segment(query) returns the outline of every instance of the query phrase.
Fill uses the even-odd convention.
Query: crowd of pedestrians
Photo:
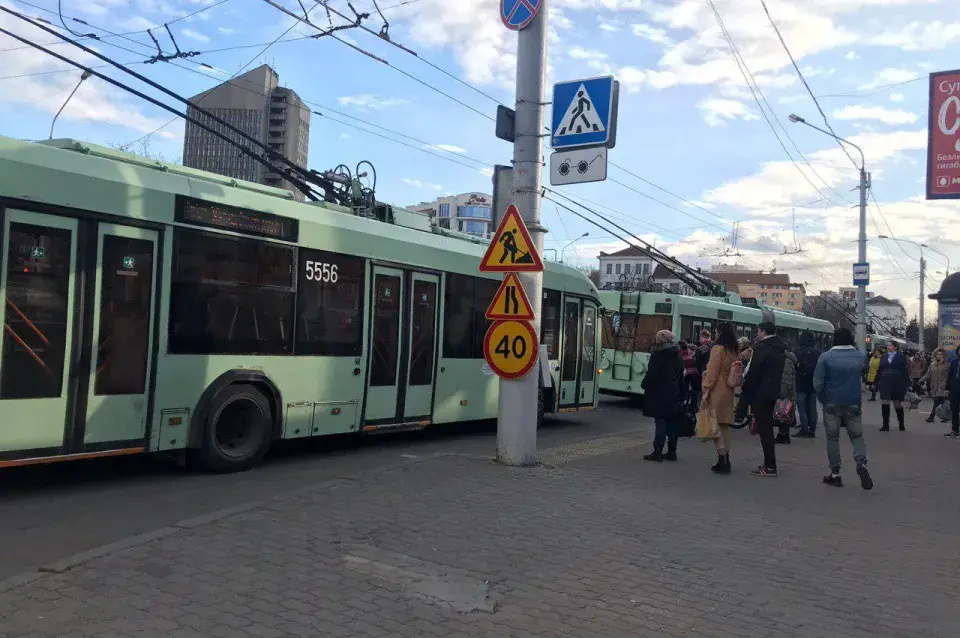
[[[652,452],[643,457],[650,462],[676,461],[678,437],[692,410],[697,413],[698,438],[715,441],[717,461],[710,469],[719,475],[732,472],[731,454],[732,430],[747,427],[758,436],[763,455],[762,463],[750,473],[761,478],[778,476],[776,446],[792,444],[791,429],[798,425],[797,438],[816,438],[818,415],[822,410],[829,472],[822,481],[828,485],[841,486],[840,430],[845,429],[851,444],[857,474],[864,490],[874,487],[868,470],[862,420],[863,381],[867,381],[873,400],[879,391],[885,432],[889,430],[891,403],[903,430],[903,403],[911,384],[911,374],[918,372],[892,342],[887,353],[874,353],[869,359],[855,347],[853,335],[846,328],[835,331],[833,346],[823,354],[816,346],[813,334],[803,331],[794,350],[778,335],[774,323],[764,321],[757,326],[755,343],[745,338],[738,339],[731,324],[720,324],[714,336],[703,330],[696,345],[678,340],[670,330],[658,331],[642,385],[645,394],[644,413],[654,419],[656,427]],[[915,383],[928,382],[933,396],[943,397],[953,384],[960,393],[960,363],[947,364],[942,352],[929,368],[921,368]],[[958,408],[951,406],[956,425]],[[960,435],[960,428],[954,426],[954,436]]]

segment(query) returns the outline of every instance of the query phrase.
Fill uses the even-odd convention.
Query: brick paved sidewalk
[[[647,450],[638,432],[545,451],[545,466],[532,469],[503,468],[481,458],[446,456],[420,459],[386,471],[315,486],[235,513],[161,530],[131,547],[66,569],[0,585],[0,636],[591,636],[960,636],[960,541],[956,488],[960,473],[960,443],[942,439],[943,427],[924,424],[912,412],[907,432],[876,433],[879,408],[868,403],[867,440],[877,487],[863,493],[847,465],[848,486],[841,490],[820,484],[825,462],[823,438],[779,448],[782,476],[764,480],[747,474],[758,458],[758,440],[737,431],[732,477],[711,476],[712,445],[684,441],[678,463],[650,464],[639,459]],[[842,440],[845,463],[850,455],[848,441]]]

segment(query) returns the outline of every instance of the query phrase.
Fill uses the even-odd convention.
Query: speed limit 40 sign
[[[500,377],[506,379],[516,379],[524,377],[531,369],[538,359],[539,349],[536,333],[532,325],[526,321],[496,321],[489,326],[484,339],[484,352],[485,358],[491,369]]]

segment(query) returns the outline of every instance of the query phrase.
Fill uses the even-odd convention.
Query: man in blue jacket
[[[840,446],[839,442],[840,428],[845,426],[852,446],[858,474],[863,490],[872,490],[873,482],[867,469],[866,445],[863,438],[861,377],[867,363],[866,356],[854,347],[855,340],[850,330],[842,328],[835,331],[834,346],[820,357],[814,373],[813,386],[819,401],[823,406],[825,432],[830,474],[822,479],[825,484],[842,487]]]

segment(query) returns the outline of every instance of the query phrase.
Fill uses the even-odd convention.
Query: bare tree
[[[145,137],[135,142],[126,144],[111,143],[110,147],[120,151],[137,155],[152,160],[165,163],[178,164],[182,164],[182,157],[178,157],[174,159],[168,159],[163,153],[152,151],[151,137]]]
[[[843,311],[843,301],[829,300],[821,296],[809,296],[805,298],[804,307],[804,311],[808,316],[828,321],[837,328],[843,327],[851,330],[855,330],[855,324],[851,321],[849,313]]]

